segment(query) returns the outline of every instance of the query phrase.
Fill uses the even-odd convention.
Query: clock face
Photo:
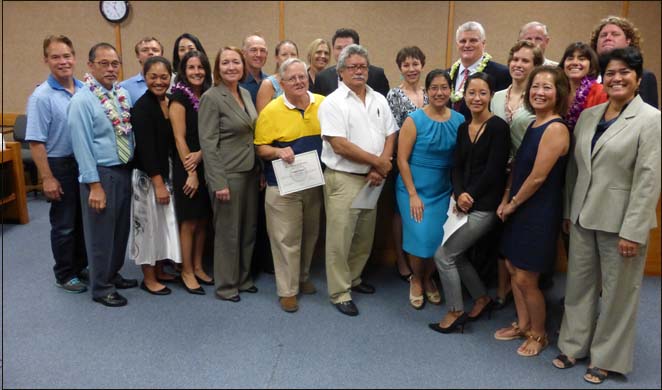
[[[102,15],[109,21],[114,22],[120,22],[128,16],[128,1],[100,1],[100,7]]]

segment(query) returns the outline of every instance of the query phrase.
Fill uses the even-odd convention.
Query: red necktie
[[[462,91],[465,84],[469,75],[469,69],[465,68],[463,72],[463,77],[459,88],[457,92]],[[459,112],[461,104],[463,97],[462,99],[457,101],[453,105],[454,110]]]

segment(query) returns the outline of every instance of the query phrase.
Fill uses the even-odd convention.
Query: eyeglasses
[[[113,62],[105,61],[95,61],[94,63],[104,68],[112,67],[113,68],[119,68],[121,64],[121,62],[119,61],[111,61]]]
[[[351,72],[361,71],[365,71],[369,68],[368,67],[367,65],[348,65],[344,67]]]
[[[298,82],[302,82],[308,79],[306,78],[308,77],[301,75],[296,75],[287,79],[283,79],[284,82],[292,83],[293,84]]]

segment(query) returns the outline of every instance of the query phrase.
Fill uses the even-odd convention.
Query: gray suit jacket
[[[660,111],[647,104],[637,95],[620,116],[603,134],[597,141],[591,153],[591,143],[598,123],[606,110],[608,102],[589,108],[582,112],[574,130],[575,145],[573,155],[569,162],[566,179],[566,214],[574,224],[579,223],[583,228],[616,233],[622,238],[642,244],[647,242],[650,229],[657,226],[655,210],[660,193],[661,134]]]
[[[201,150],[202,150],[205,169],[205,176],[211,193],[228,187],[227,174],[249,171],[253,169],[256,163],[254,143],[254,131],[257,114],[249,92],[243,88],[239,87],[240,95],[246,107],[246,111],[236,102],[230,91],[224,84],[220,83],[219,85],[208,90],[201,97],[198,115],[198,127]]]

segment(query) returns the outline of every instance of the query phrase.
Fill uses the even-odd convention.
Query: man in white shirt
[[[540,48],[544,55],[550,40],[548,32],[547,26],[537,21],[532,21],[522,26],[519,33],[519,40],[526,40],[536,44]],[[543,65],[558,66],[558,62],[550,60],[545,57]]]
[[[352,202],[367,182],[372,186],[380,186],[392,167],[392,157],[397,126],[385,98],[367,85],[369,61],[367,50],[355,43],[344,48],[338,59],[337,70],[342,79],[337,89],[326,98],[319,108],[319,117],[323,142],[321,159],[326,166],[324,196],[326,215],[326,262],[327,284],[331,301],[341,313],[351,316],[358,316],[358,310],[352,300],[350,291],[368,294],[375,293],[375,288],[362,281],[361,274],[370,254],[373,242],[376,218],[376,209],[351,209]]]

